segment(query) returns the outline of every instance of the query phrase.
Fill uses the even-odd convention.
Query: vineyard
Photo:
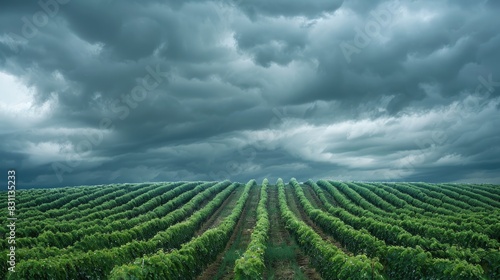
[[[104,185],[54,189],[17,190],[16,199],[15,245],[8,242],[13,230],[7,222],[2,223],[0,230],[3,237],[1,279],[280,279],[484,279],[500,279],[500,186],[487,184],[368,183],[319,180],[302,182],[292,179],[287,183],[280,179],[276,182],[250,180],[247,184],[227,181],[215,182],[182,182]],[[10,246],[15,246],[15,272],[9,272]],[[7,193],[3,192],[2,214],[7,217]]]

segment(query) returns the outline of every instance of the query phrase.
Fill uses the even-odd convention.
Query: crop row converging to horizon
[[[3,244],[1,279],[282,279],[286,278],[303,279],[500,279],[500,185],[483,184],[373,183],[331,181],[327,180],[300,182],[293,178],[288,183],[280,179],[276,182],[250,180],[246,183],[226,181],[212,182],[172,182],[86,186],[69,188],[18,190],[16,196],[15,242],[11,245],[8,238],[11,232],[7,223],[0,226]],[[14,267],[9,271],[12,249],[15,245]],[[0,210],[7,214],[7,206]],[[7,193],[2,194],[7,202]]]

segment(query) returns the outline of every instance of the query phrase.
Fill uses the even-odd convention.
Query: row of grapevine
[[[399,190],[395,188],[395,184],[389,184],[377,184],[377,186],[381,186],[387,191],[392,193],[398,197],[404,200],[415,207],[423,209],[430,214],[430,213],[434,213],[439,214],[443,217],[450,218],[455,218],[456,220],[461,219],[453,211],[430,204],[427,202],[417,199],[410,195]]]
[[[199,183],[194,182],[181,185],[175,184],[165,184],[149,186],[145,188],[141,192],[137,193],[139,190],[127,194],[116,198],[103,204],[98,207],[88,209],[80,211],[70,212],[67,214],[72,223],[82,224],[86,222],[108,218],[108,222],[110,216],[115,214],[122,215],[128,211],[133,210],[133,208],[149,200],[156,198],[161,195],[167,193],[173,194],[171,192],[184,186],[183,190],[194,186]],[[40,226],[43,228],[49,224],[50,225],[54,221],[50,219],[36,222],[31,222],[31,226]],[[58,217],[59,224],[63,224],[67,218],[65,217]],[[177,190],[174,194],[178,194]]]
[[[109,279],[151,279],[155,278],[168,279],[193,279],[203,271],[204,267],[211,263],[224,248],[232,233],[247,201],[250,188],[255,185],[255,181],[253,180],[247,183],[243,192],[230,215],[224,219],[220,225],[214,228],[208,230],[200,236],[183,245],[179,250],[174,250],[170,252],[160,252],[153,255],[138,260],[132,264],[115,267],[111,273]]]
[[[73,208],[77,211],[68,211],[68,214],[58,217],[58,221],[65,220],[70,220],[75,221],[76,218],[80,222],[90,221],[96,219],[104,219],[108,222],[123,218],[128,217],[132,211],[149,201],[156,200],[164,196],[168,196],[162,201],[167,201],[172,197],[179,194],[179,189],[195,186],[200,184],[199,182],[185,183],[177,182],[179,183],[159,184],[154,188],[131,199],[130,199],[120,206],[105,210],[107,214],[91,217],[95,213],[103,209],[95,211],[97,207],[90,207],[86,209]],[[82,206],[95,204],[94,200],[87,203],[82,205]],[[119,200],[124,200],[120,196]]]
[[[183,182],[85,186],[78,188],[20,190],[16,195],[16,205],[20,211],[16,223],[16,273],[8,273],[8,249],[0,251],[0,279],[189,279],[228,276],[238,279],[262,279],[266,276],[278,278],[292,273],[297,277],[318,277],[317,272],[325,279],[500,279],[500,188],[489,184],[455,184],[344,182],[320,180],[301,183],[292,178],[286,186],[280,178],[275,186],[264,180],[259,187],[253,179],[246,184],[224,182]],[[0,233],[6,237],[8,232],[5,224],[0,226]],[[0,242],[6,249],[8,238],[3,238]]]
[[[498,191],[494,186],[480,185],[460,184],[462,185],[450,184],[446,184],[452,186],[460,187],[463,189],[469,190],[476,193],[488,198],[494,201],[499,202],[500,200],[500,193],[498,193]]]
[[[56,191],[51,192],[43,194],[43,192],[41,196],[37,197],[32,194],[31,191],[19,191],[19,193],[16,197],[16,205],[18,209],[24,209],[17,216],[18,220],[19,220],[21,232],[17,232],[19,236],[36,236],[43,229],[40,227],[34,227],[30,225],[31,218],[40,215],[43,215],[37,219],[43,221],[45,218],[42,211],[38,210],[35,206],[38,200],[43,206],[43,203],[49,203],[59,198],[64,195],[64,192]],[[138,187],[136,188],[140,188],[140,184],[135,185],[131,186],[126,185],[121,189],[115,192],[110,195],[106,195],[107,199],[100,202],[101,204],[109,200],[113,200],[116,194],[124,195],[132,189]],[[18,202],[18,197],[22,197],[24,195],[33,198],[24,204],[29,204],[33,206],[31,210],[27,210],[22,204]],[[0,225],[0,234],[7,232],[4,225]],[[83,195],[84,192],[80,190],[79,193]],[[81,188],[72,188],[78,190]],[[91,190],[95,188],[89,188]]]
[[[19,194],[25,193],[29,194],[26,196],[30,197],[23,201],[22,199],[19,203],[19,206],[21,206],[28,211],[30,208],[34,209],[40,207],[45,204],[51,203],[65,197],[69,195],[77,194],[82,195],[82,193],[87,193],[92,192],[93,188],[83,187],[78,189],[74,188],[73,189],[69,188],[59,189],[50,193],[50,196],[44,195],[35,196],[33,192],[24,191],[20,190]]]
[[[383,240],[390,245],[399,245],[405,247],[415,247],[420,246],[426,251],[431,253],[433,257],[453,259],[461,259],[473,264],[481,264],[487,268],[492,268],[489,264],[489,260],[498,259],[500,256],[499,250],[472,250],[468,248],[458,248],[445,243],[440,243],[435,239],[427,239],[418,235],[411,235],[395,223],[385,223],[379,222],[369,217],[358,217],[353,215],[341,208],[331,205],[321,189],[312,180],[305,183],[312,188],[328,212],[332,215],[338,218],[347,224],[359,230],[364,229],[374,236]],[[346,238],[350,241],[350,236]]]
[[[281,214],[285,222],[287,227],[296,239],[300,246],[311,258],[314,265],[325,279],[384,279],[383,272],[383,266],[375,259],[370,259],[365,255],[349,256],[332,244],[325,241],[311,228],[306,224],[298,219],[288,207],[286,200],[283,181],[280,178],[277,183],[279,203]]]
[[[63,205],[58,209],[48,211],[56,211],[64,209],[65,210],[73,210],[73,208],[79,210],[84,210],[100,204],[112,198],[117,197],[117,193],[121,190],[128,190],[133,188],[128,187],[118,184],[114,185],[101,187],[98,191],[91,191],[89,194],[80,196],[76,199],[69,202]],[[170,185],[176,183],[167,183]],[[139,188],[140,184],[137,184]],[[97,201],[101,199],[101,202]],[[91,205],[90,202],[94,202]]]
[[[92,279],[103,279],[112,270],[114,266],[130,262],[136,258],[144,255],[153,253],[160,249],[168,250],[179,246],[190,239],[203,222],[210,217],[235,189],[240,184],[234,183],[227,187],[227,180],[213,186],[200,194],[194,199],[187,203],[184,207],[196,207],[203,201],[209,198],[215,193],[217,194],[208,204],[201,209],[193,213],[187,220],[173,225],[158,233],[152,238],[146,241],[133,241],[121,246],[110,249],[106,249],[91,251],[84,253],[72,253],[54,256],[49,258],[37,259],[36,256],[27,259],[19,263],[16,268],[18,272],[9,274],[9,279],[52,279],[81,278],[86,277]],[[6,268],[0,271],[0,277],[2,277],[1,273],[6,273]],[[177,211],[175,215],[183,215],[182,211]],[[2,261],[2,265],[6,265],[7,261]],[[174,212],[168,215],[174,216]],[[2,255],[2,259],[7,258]]]
[[[455,232],[460,232],[469,231],[465,234],[470,236],[470,231],[479,234],[483,233],[484,235],[480,237],[485,242],[489,242],[487,238],[493,238],[495,237],[494,233],[496,232],[492,226],[499,223],[495,222],[490,222],[489,219],[484,212],[480,212],[480,217],[476,217],[476,214],[469,213],[465,218],[461,219],[459,223],[449,220],[442,216],[437,217],[433,216],[423,216],[419,214],[410,215],[407,213],[401,213],[400,208],[392,209],[393,213],[399,213],[398,220],[405,221],[406,224],[412,224],[415,226],[422,223],[422,218],[424,219],[426,228],[431,231],[435,228],[439,228],[438,231],[449,229]],[[376,205],[382,208],[388,209],[384,203],[383,197],[385,191],[381,189],[368,184],[348,183],[349,186]],[[374,218],[384,222],[391,222],[391,220],[386,217],[381,217],[379,218]],[[495,243],[491,245],[495,248]]]
[[[73,230],[75,226],[79,228],[83,225],[83,221],[77,218],[70,221],[51,221],[42,217],[41,217],[39,221],[25,221],[19,217],[20,221],[20,229],[18,233],[19,237],[36,237],[40,233],[47,230],[62,232]],[[83,219],[91,220],[87,215],[95,215],[95,213],[108,213],[114,209],[128,202],[135,196],[132,195],[139,195],[158,185],[146,185],[142,190],[133,188],[133,191],[125,192],[120,195],[92,208],[82,211],[79,215],[83,215]],[[105,225],[102,221],[97,219],[97,216],[91,217],[95,219],[100,226]],[[35,218],[39,214],[33,214]],[[102,214],[97,214],[101,217]],[[78,214],[78,211],[74,212]]]
[[[456,206],[458,211],[468,210],[470,212],[477,212],[485,210],[485,207],[475,206],[469,203],[465,203],[463,199],[457,200],[454,195],[458,195],[456,193],[449,191],[445,189],[433,186],[426,184],[416,183],[406,184],[412,188],[419,189],[423,191],[428,195],[443,202],[451,205]]]
[[[414,206],[410,205],[405,201],[388,192],[382,187],[378,187],[374,184],[355,183],[351,186],[360,186],[363,190],[367,191],[369,195],[364,195],[372,200],[389,203],[397,207],[390,209],[399,214],[397,219],[402,220],[425,219],[427,225],[435,227],[448,228],[455,230],[460,230],[464,227],[457,226],[456,219],[450,219],[450,217],[438,216],[432,213],[426,212],[419,208],[414,208]],[[478,232],[483,232],[485,225],[481,224],[482,221],[475,219],[473,225],[470,225]],[[384,203],[381,203],[379,207],[386,207]],[[461,225],[464,221],[460,219]],[[359,191],[356,187],[355,190]],[[361,191],[360,194],[364,194]],[[422,212],[419,212],[420,209]]]
[[[487,235],[478,233],[471,231],[460,231],[456,232],[452,230],[448,230],[438,227],[431,226],[427,223],[414,219],[397,220],[383,215],[373,213],[370,207],[365,207],[368,209],[361,209],[355,204],[345,199],[331,183],[320,179],[317,184],[326,189],[330,194],[334,196],[337,202],[341,203],[344,208],[350,212],[359,216],[366,216],[400,226],[411,234],[424,236],[430,238],[435,238],[441,242],[447,242],[461,246],[475,248],[484,247],[493,248],[497,247],[497,241],[490,239]],[[336,185],[341,185],[342,183],[337,182]]]
[[[61,206],[66,204],[82,196],[82,191],[85,194],[89,194],[93,191],[89,189],[84,189],[80,192],[79,192],[64,196],[56,200],[41,204],[41,205],[30,208],[26,208],[27,212],[31,209],[39,211],[44,212],[51,210],[57,210],[61,208]],[[148,189],[154,189],[154,184],[142,184],[137,188],[136,192],[143,192]],[[125,202],[134,197],[132,196],[132,192],[128,192],[123,196],[127,196],[124,198],[120,197],[121,201],[120,202],[116,202],[118,206],[122,201]],[[115,207],[113,204],[111,207]]]
[[[128,229],[125,231],[113,231],[108,234],[101,234],[97,233],[85,235],[82,241],[68,247],[59,246],[62,248],[50,247],[50,250],[43,250],[48,246],[37,246],[30,248],[23,247],[17,250],[17,255],[23,259],[38,258],[46,258],[58,255],[70,254],[73,252],[83,252],[114,247],[124,244],[132,240],[145,240],[152,236],[160,230],[167,227],[172,224],[185,218],[195,211],[203,201],[207,198],[207,194],[214,194],[215,191],[229,185],[230,181],[225,181],[219,183],[210,188],[214,183],[204,183],[172,200],[161,206],[161,208],[166,208],[165,215],[160,218],[153,218]],[[52,236],[48,235],[51,240],[59,240],[64,239],[59,243],[68,243],[72,236],[64,233],[60,233],[56,236],[52,232]],[[48,241],[39,237],[39,242],[46,242]],[[181,205],[179,209],[173,210]],[[189,200],[189,203],[184,203]]]
[[[478,265],[472,265],[464,261],[454,260],[438,259],[432,258],[431,254],[419,247],[413,248],[397,246],[386,246],[384,242],[363,231],[358,231],[347,225],[339,219],[313,207],[305,196],[301,187],[293,178],[291,182],[293,186],[301,204],[308,216],[324,230],[332,234],[335,239],[340,242],[350,250],[357,253],[366,252],[369,256],[380,258],[385,264],[385,269],[388,276],[392,278],[405,279],[420,279],[426,277],[434,279],[481,279],[484,272],[482,268]]]
[[[251,236],[251,240],[246,251],[245,252],[242,257],[236,260],[234,269],[235,275],[235,279],[240,280],[262,279],[265,267],[264,260],[264,256],[266,248],[266,244],[268,237],[269,225],[270,227],[269,217],[267,209],[267,201],[268,197],[267,193],[268,181],[266,178],[262,184],[259,203],[257,209],[257,222],[255,227]]]
[[[303,196],[303,205],[309,212],[311,216],[323,229],[331,233],[333,237],[355,252],[367,252],[370,256],[378,257],[386,263],[387,273],[391,278],[400,279],[418,279],[430,275],[438,278],[435,279],[481,279],[485,273],[481,266],[470,264],[462,260],[453,260],[433,258],[430,252],[426,251],[417,245],[413,248],[397,246],[387,246],[364,231],[355,232],[347,226],[339,219],[333,216],[325,215],[320,209],[314,209]],[[483,257],[486,260],[495,260],[499,255],[490,255],[495,251],[486,252],[480,256],[475,255],[469,251],[469,256],[479,262],[479,258]],[[395,238],[410,238],[412,237],[403,235]],[[492,265],[489,270],[497,270]],[[421,237],[416,237],[417,240]]]
[[[476,201],[480,201],[484,206],[489,208],[491,210],[491,206],[500,207],[500,202],[490,199],[490,198],[465,189],[453,185],[445,184],[440,184],[440,186],[444,189],[450,190],[464,196],[468,197],[470,199],[468,200],[473,199]]]
[[[386,186],[385,189],[393,194],[397,197],[399,197],[417,208],[424,210],[423,214],[427,214],[434,215],[434,213],[438,213],[442,215],[457,215],[453,211],[441,207],[441,202],[438,202],[424,195],[417,190],[413,189],[408,189],[403,186],[393,184],[393,187],[390,188]],[[358,204],[363,208],[378,215],[389,216],[392,218],[398,218],[398,212],[395,213],[387,211],[384,213],[378,208],[364,198],[354,190],[349,187],[355,184],[347,184],[340,182],[330,181],[329,183],[333,185],[341,191],[354,202]],[[403,188],[419,198],[416,198],[402,191],[401,188]],[[433,202],[440,205],[435,205],[428,202]],[[398,188],[395,186],[401,186]]]
[[[410,195],[415,198],[434,206],[443,208],[452,211],[450,215],[456,215],[457,212],[461,214],[465,212],[469,212],[468,209],[464,209],[450,204],[441,198],[442,199],[438,199],[431,197],[432,193],[426,189],[421,189],[408,184],[403,183],[393,184],[393,187],[401,191]],[[481,207],[487,210],[491,210],[495,208],[490,205],[485,204]],[[467,213],[470,214],[472,213]]]
[[[160,208],[163,214],[157,215],[155,211],[150,211],[141,218],[135,218],[129,214],[121,219],[115,219],[113,223],[109,223],[107,227],[98,227],[97,225],[93,227],[91,223],[80,223],[81,228],[68,232],[61,232],[45,231],[36,238],[19,238],[19,242],[23,243],[25,247],[40,246],[51,246],[59,248],[64,248],[72,245],[82,251],[98,249],[97,244],[118,245],[116,240],[123,242],[127,242],[133,239],[144,239],[165,226],[164,218],[166,214],[180,206],[200,192],[213,185],[213,183],[207,183],[201,184],[193,188],[194,184],[184,184],[170,191],[165,193],[166,197]],[[141,209],[148,206],[148,204],[143,204],[129,211],[135,214],[146,212],[147,209]],[[115,242],[109,242],[109,240],[115,240]],[[158,201],[159,206],[162,201]],[[97,243],[96,240],[102,240]]]

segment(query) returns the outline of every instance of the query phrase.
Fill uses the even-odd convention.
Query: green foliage
[[[13,274],[8,274],[14,279],[52,279],[49,275],[54,271],[63,272],[71,278],[79,278],[79,275],[84,275],[93,279],[104,278],[114,267],[131,261],[146,254],[155,252],[159,249],[168,249],[177,247],[188,240],[207,218],[211,216],[229,195],[238,185],[237,182],[228,186],[231,182],[225,181],[217,184],[198,194],[186,204],[182,207],[187,209],[194,208],[214,194],[218,194],[207,205],[200,210],[194,213],[186,220],[176,224],[157,234],[152,238],[146,241],[133,241],[121,246],[110,249],[97,250],[84,253],[58,255],[54,257],[39,260],[31,259],[19,263],[16,268],[17,272]],[[48,263],[52,264],[50,269],[37,272],[41,275],[36,278],[29,278],[31,271],[31,265],[39,262]],[[175,211],[166,216],[183,215],[185,211]]]
[[[372,260],[368,259],[365,255],[355,256],[348,256],[337,247],[325,241],[310,227],[303,222],[299,220],[287,206],[283,181],[280,178],[277,183],[279,194],[279,201],[281,214],[288,228],[301,247],[312,259],[313,263],[324,279],[384,279],[383,272],[383,267],[376,259]],[[306,214],[311,209],[312,205],[303,205],[306,209]],[[298,186],[296,180],[292,178],[291,184]],[[298,199],[304,201],[303,193]]]
[[[256,182],[252,180],[247,183],[243,192],[230,215],[225,218],[218,227],[208,230],[198,237],[183,245],[181,249],[166,253],[162,252],[143,258],[144,265],[141,270],[138,269],[139,265],[137,262],[132,265],[117,267],[111,272],[109,279],[124,279],[123,276],[131,277],[135,277],[139,279],[151,279],[159,276],[163,279],[193,279],[223,250],[233,231],[246,203],[250,189]]]
[[[265,267],[264,261],[264,257],[266,249],[266,245],[270,223],[267,208],[267,195],[268,181],[266,178],[262,184],[259,203],[257,209],[257,220],[256,225],[251,236],[251,240],[246,251],[240,259],[236,260],[234,269],[235,275],[235,279],[239,280],[248,279],[263,279],[263,275]]]
[[[287,186],[280,178],[274,187],[265,179],[262,183],[256,213],[256,222],[244,253],[237,256],[230,250],[224,253],[234,261],[234,279],[263,279],[263,275],[275,276],[266,265],[278,261],[290,262],[296,277],[303,273],[295,262],[296,250],[301,250],[324,279],[451,279],[455,280],[500,279],[500,187],[488,184],[367,183],[320,180],[316,182],[309,180],[303,185],[293,178]],[[228,182],[183,182],[103,185],[56,189],[19,190],[16,196],[17,219],[16,226],[16,273],[8,273],[7,238],[9,231],[5,223],[0,226],[4,248],[0,255],[0,279],[194,279],[224,251],[249,200],[256,204],[257,197],[249,198],[250,189],[257,185],[252,179],[246,185]],[[268,192],[277,187],[280,224],[284,224],[297,243],[292,246],[270,245],[268,240],[270,229],[277,221],[270,221]],[[218,226],[194,235],[223,205],[224,220],[217,220]],[[223,204],[237,188],[241,195],[228,204]],[[293,208],[289,208],[287,199],[293,199]],[[226,208],[235,201],[236,205],[230,209]]]

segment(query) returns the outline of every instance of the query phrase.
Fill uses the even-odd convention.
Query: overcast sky
[[[0,6],[0,164],[3,171],[17,169],[18,187],[52,187],[120,182],[211,180],[229,179],[239,181],[283,178],[388,181],[469,182],[500,182],[500,1],[426,1],[242,0],[184,1],[52,0],[32,1],[3,0]]]

